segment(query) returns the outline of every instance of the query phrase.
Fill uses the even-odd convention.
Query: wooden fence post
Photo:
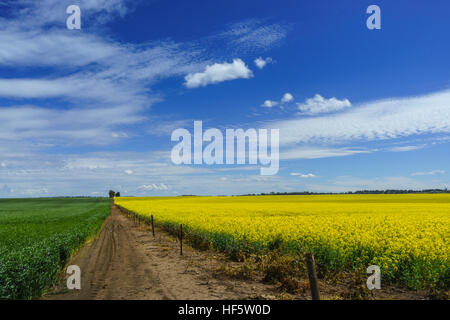
[[[183,233],[182,224],[180,224],[180,254],[182,257],[183,253]]]
[[[307,252],[306,256],[308,272],[310,285],[312,300],[320,300],[319,290],[318,285],[318,281],[316,272],[315,267],[315,263],[313,254]]]
[[[152,214],[151,216],[151,220],[152,232],[154,238],[155,236],[154,223],[154,219]]]

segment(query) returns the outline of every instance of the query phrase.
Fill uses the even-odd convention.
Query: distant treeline
[[[446,189],[436,189],[414,190],[405,190],[389,189],[387,190],[360,190],[352,192],[352,191],[338,193],[334,193],[330,192],[329,193],[311,192],[307,191],[301,192],[275,192],[255,194],[245,194],[242,196],[253,196],[262,195],[260,196],[269,195],[316,195],[351,194],[403,194],[438,193],[450,193],[450,191]]]

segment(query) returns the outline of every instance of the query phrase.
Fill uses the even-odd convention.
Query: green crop
[[[102,198],[57,198],[53,199],[0,199],[0,299],[31,299],[40,297],[44,290],[56,282],[59,273],[73,253],[83,245],[87,239],[98,232],[104,220],[110,213],[109,200]]]

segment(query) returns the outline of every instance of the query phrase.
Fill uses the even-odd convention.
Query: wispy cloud
[[[148,108],[164,99],[163,94],[150,90],[152,86],[162,80],[172,77],[182,77],[188,74],[187,86],[194,87],[240,78],[250,78],[253,74],[241,59],[236,59],[231,63],[211,65],[211,61],[216,60],[207,51],[214,46],[203,39],[190,42],[156,41],[139,44],[124,43],[98,34],[95,29],[79,32],[65,30],[66,7],[74,1],[47,0],[39,1],[21,0],[2,4],[14,7],[14,15],[0,18],[0,67],[13,70],[32,67],[40,70],[39,75],[22,78],[0,78],[0,98],[10,100],[8,104],[0,105],[0,119],[4,124],[0,129],[0,141],[4,146],[7,140],[38,144],[71,145],[75,143],[88,144],[109,144],[121,139],[133,136],[131,125],[148,119]],[[134,1],[122,0],[82,0],[75,2],[83,8],[83,21],[100,24],[125,15],[133,10]],[[265,27],[262,22],[255,20],[250,23],[230,26],[227,31],[209,39],[225,38],[228,43],[239,41],[243,37],[253,37],[257,35],[274,33],[271,26]],[[157,135],[168,129],[161,125],[153,132]]]
[[[415,145],[401,146],[388,148],[387,150],[393,152],[405,152],[409,151],[418,150],[423,148],[427,145],[421,144],[423,145]]]
[[[280,154],[280,159],[286,160],[299,159],[315,159],[335,157],[349,156],[359,154],[370,153],[373,151],[361,149],[347,148],[335,148],[315,147],[310,147],[296,147],[284,150]]]
[[[194,120],[190,119],[176,120],[170,120],[164,119],[160,117],[157,117],[148,124],[150,128],[146,131],[149,135],[158,136],[166,136],[170,137],[173,131],[179,128],[183,128],[192,127]]]
[[[268,24],[263,21],[255,19],[251,19],[246,21],[236,23],[231,25],[227,31],[220,35],[230,41],[231,47],[242,52],[256,52],[269,49],[280,44],[287,34],[287,27],[280,24]]]
[[[260,177],[258,167],[214,167],[208,168],[192,166],[177,166],[171,163],[169,154],[165,152],[98,152],[78,154],[33,154],[27,158],[21,157],[9,159],[7,168],[0,168],[2,180],[0,186],[0,197],[85,195],[89,194],[102,195],[106,196],[109,189],[120,191],[122,195],[142,195],[205,194],[211,194],[218,193],[229,194],[257,192],[267,192],[276,189],[275,185],[284,185],[279,177]],[[242,189],[236,190],[236,182]],[[264,181],[272,185],[262,184]],[[132,175],[126,172],[132,170]],[[220,180],[224,176],[227,180]],[[251,169],[253,173],[247,171]]]
[[[100,37],[94,34],[41,29],[37,28],[31,31],[15,25],[13,21],[8,20],[0,28],[0,68],[19,68],[36,67],[45,72],[45,76],[37,78],[0,78],[0,98],[23,102],[22,106],[1,106],[0,118],[8,124],[0,128],[0,139],[28,139],[35,140],[51,138],[53,143],[64,144],[78,142],[85,144],[99,144],[112,143],[114,139],[128,137],[117,126],[129,125],[144,120],[143,112],[161,99],[161,95],[150,92],[149,86],[162,79],[175,76],[180,76],[204,66],[196,50],[190,50],[189,45],[163,42],[140,45],[124,44]],[[64,106],[63,110],[47,106],[50,100],[54,106]],[[30,100],[34,105],[27,105]]]
[[[280,129],[280,145],[321,143],[330,144],[342,144],[352,142],[386,140],[425,134],[446,133],[450,132],[450,91],[447,90],[428,95],[406,98],[396,98],[371,102],[363,103],[336,114],[289,120],[270,122],[267,126]]]
[[[317,176],[311,173],[307,173],[307,174],[292,172],[294,173],[289,174],[292,176],[298,176],[298,177],[303,179],[314,178]]]
[[[320,192],[342,192],[362,190],[378,190],[395,189],[416,190],[420,190],[436,188],[444,188],[446,185],[433,182],[427,182],[419,181],[409,177],[397,176],[366,178],[362,178],[350,176],[339,176],[325,182],[324,184],[308,184],[308,190]]]
[[[417,172],[410,174],[413,176],[418,176],[435,175],[442,175],[446,173],[446,171],[444,170],[432,170],[434,171],[422,172]]]
[[[43,142],[52,143],[64,141],[65,143],[92,144],[105,144],[113,142],[117,138],[127,137],[125,133],[116,132],[114,128],[119,125],[131,124],[143,120],[143,117],[138,116],[136,109],[127,106],[99,107],[91,109],[80,108],[76,108],[68,110],[58,110],[32,106],[1,107],[0,120],[3,124],[0,128],[0,141],[26,141],[35,143],[39,141]]]
[[[19,24],[19,18],[21,21],[20,26],[29,28],[59,25],[67,19],[66,9],[69,5],[76,4],[83,8],[83,16],[90,21],[101,24],[105,23],[116,17],[123,17],[133,9],[133,4],[137,1],[123,0],[42,0],[38,1],[30,0],[6,0],[1,3],[5,6],[14,6],[14,15],[16,18],[15,23]]]

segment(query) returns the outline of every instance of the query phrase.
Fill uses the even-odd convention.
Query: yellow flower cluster
[[[319,263],[331,271],[356,269],[374,264],[381,267],[384,278],[396,282],[401,282],[415,288],[431,285],[448,288],[450,280],[450,194],[406,194],[404,195],[323,195],[301,196],[253,196],[231,197],[160,197],[138,198],[115,198],[116,204],[144,216],[153,215],[156,222],[166,226],[183,224],[188,232],[208,238],[216,249],[227,249],[243,241],[254,245],[254,248],[270,248],[276,243],[282,243],[287,250],[299,253],[310,251],[314,253]]]

